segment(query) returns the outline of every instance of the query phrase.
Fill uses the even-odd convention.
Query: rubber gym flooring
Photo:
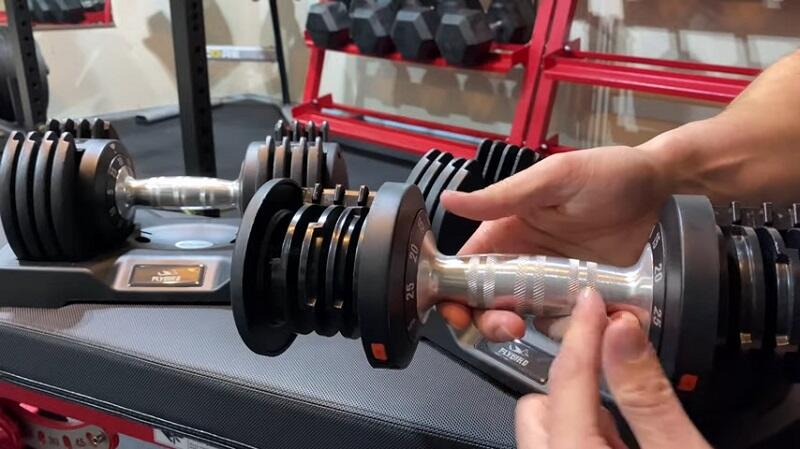
[[[282,116],[279,106],[248,100],[219,106],[213,110],[215,150],[218,177],[232,179],[237,177],[246,149],[250,142],[264,140],[273,129],[275,124]],[[175,118],[151,124],[139,124],[132,118],[112,121],[123,143],[132,156],[138,177],[185,175],[179,118]],[[416,158],[406,155],[390,156],[385,149],[362,149],[343,145],[351,188],[364,184],[375,190],[385,181],[404,181],[411,169]]]

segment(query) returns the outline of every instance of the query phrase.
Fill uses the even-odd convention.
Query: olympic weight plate
[[[765,334],[769,336],[774,335],[774,342],[777,347],[789,345],[789,337],[792,332],[793,317],[791,309],[794,302],[793,293],[793,281],[788,278],[793,274],[790,270],[789,261],[783,240],[778,231],[771,227],[759,227],[754,229],[758,238],[764,264],[763,269],[765,280],[766,315]]]
[[[429,194],[425,198],[425,205],[429,216],[433,216],[438,208],[441,194],[445,191],[447,186],[460,167],[467,161],[462,158],[455,158],[450,161],[443,169],[432,186]]]
[[[276,147],[273,160],[273,179],[288,178],[289,171],[288,170],[288,166],[291,159],[291,152],[289,138],[284,136],[280,145]]]
[[[496,172],[494,176],[494,182],[498,182],[512,175],[515,163],[517,162],[517,157],[520,150],[518,146],[514,145],[508,145],[503,152]]]
[[[300,307],[310,308],[314,315],[314,329],[317,334],[328,336],[334,335],[338,330],[329,320],[326,312],[329,308],[326,303],[330,300],[325,294],[325,283],[327,256],[329,249],[329,242],[334,230],[337,220],[344,210],[343,206],[332,205],[326,208],[316,223],[310,224],[306,231],[300,255],[300,271],[298,277],[298,303]]]
[[[453,155],[451,153],[443,152],[433,161],[431,163],[425,172],[422,176],[420,181],[416,184],[422,193],[425,199],[429,193],[434,182],[446,165],[453,159]]]
[[[477,229],[480,223],[451,213],[443,208],[438,208],[431,223],[431,229],[437,237],[437,246],[442,253],[449,255],[456,254]],[[470,160],[460,167],[447,185],[445,189],[463,192],[472,192],[486,187],[486,182],[481,173],[480,164],[476,161]]]
[[[322,146],[325,159],[325,164],[322,181],[324,187],[334,187],[339,184],[345,188],[349,188],[349,177],[345,161],[343,155],[343,151],[338,143],[329,142],[323,137],[323,144]]]
[[[63,257],[55,234],[54,224],[50,206],[51,174],[58,138],[58,133],[53,131],[47,131],[42,138],[35,164],[33,182],[33,193],[34,215],[38,234],[47,260],[59,260]]]
[[[536,152],[527,147],[522,147],[517,155],[516,160],[512,169],[512,175],[523,171],[538,162],[539,158],[539,153]]]
[[[728,254],[730,275],[732,288],[730,292],[733,303],[739,305],[740,341],[742,349],[761,348],[765,322],[765,284],[761,252],[758,238],[752,228],[734,225],[724,229],[728,238]]]
[[[308,149],[306,156],[306,163],[305,186],[312,187],[317,183],[323,183],[322,177],[323,165],[324,164],[322,150],[322,139],[317,137],[312,145]]]
[[[292,324],[292,330],[297,333],[308,334],[313,330],[314,318],[313,311],[300,306],[298,294],[298,286],[300,255],[303,241],[307,227],[318,219],[326,207],[316,204],[304,204],[294,215],[286,233],[281,251],[280,268],[277,276],[273,276],[272,281],[278,292],[277,297],[286,301],[290,308],[290,320]]]
[[[70,260],[78,260],[84,257],[85,252],[85,243],[80,230],[79,215],[76,209],[76,198],[78,190],[77,183],[77,170],[78,158],[73,135],[68,133],[63,133],[55,144],[55,152],[51,169],[50,207],[56,239],[65,259]]]
[[[405,183],[415,184],[419,183],[423,175],[432,162],[441,154],[441,151],[437,149],[431,149],[423,155],[423,156],[416,164],[410,173]]]
[[[22,146],[25,141],[25,137],[23,133],[16,131],[11,133],[7,141],[0,159],[0,214],[6,239],[18,259],[23,260],[29,259],[30,255],[24,243],[19,227],[15,202],[15,180],[17,160]]]
[[[258,293],[258,275],[265,270],[259,270],[259,260],[264,237],[269,224],[280,211],[295,211],[303,204],[303,189],[288,179],[273,179],[259,189],[253,197],[244,212],[237,236],[231,261],[231,303],[237,329],[245,344],[253,351],[259,354],[273,356],[281,353],[294,341],[295,335],[284,326],[277,325],[281,321],[270,315],[271,308],[268,299],[279,301],[277,297],[265,297]],[[280,233],[280,241],[282,246],[283,233]]]
[[[239,182],[240,189],[239,208],[243,211],[247,204],[261,184],[259,182],[260,172],[264,170],[264,167],[260,166],[259,155],[259,149],[264,145],[259,142],[252,142],[248,147],[240,169]]]
[[[15,178],[15,202],[18,222],[21,235],[32,260],[42,260],[45,253],[39,238],[35,222],[33,198],[33,182],[35,163],[42,135],[37,132],[29,132],[25,141],[20,149],[17,159],[17,166]]]
[[[291,149],[290,166],[290,178],[302,186],[307,186],[305,178],[307,169],[306,165],[307,161],[308,146],[308,142],[305,137],[301,137],[298,143],[290,145]]]
[[[489,158],[490,151],[495,142],[490,139],[483,139],[479,144],[476,153],[476,159],[481,167],[484,168]]]
[[[482,174],[486,181],[487,185],[492,184],[495,182],[494,176],[500,163],[500,160],[507,145],[505,142],[499,141],[495,141],[489,151],[489,155],[486,163],[483,168]]]

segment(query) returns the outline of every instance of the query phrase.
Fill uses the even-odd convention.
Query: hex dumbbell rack
[[[513,144],[540,148],[551,154],[573,149],[558,144],[558,135],[546,136],[558,83],[564,82],[618,88],[682,98],[705,100],[725,104],[737,96],[761,70],[756,69],[613,54],[580,51],[578,42],[568,42],[569,32],[578,0],[539,0],[536,21],[530,41],[524,45],[494,45],[489,59],[485,63],[468,69],[489,72],[506,73],[516,66],[522,66],[524,70],[523,83],[509,137],[488,133],[340,104],[328,94],[319,94],[326,50],[317,47],[307,38],[306,43],[311,48],[303,101],[293,109],[293,116],[300,121],[329,121],[338,138],[351,139],[420,155],[434,147],[461,157],[473,157],[474,143],[442,137],[413,131],[414,127],[471,137],[488,137],[494,139],[504,139]],[[362,55],[353,43],[333,51],[398,61],[405,61],[397,51],[385,56]],[[428,62],[412,61],[408,62],[439,67],[450,67],[441,57]],[[388,126],[364,120],[365,116],[396,123],[401,126]]]

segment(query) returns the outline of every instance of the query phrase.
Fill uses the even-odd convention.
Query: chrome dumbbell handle
[[[239,207],[240,197],[240,180],[228,180],[216,178],[179,176],[169,177],[157,177],[142,179],[137,179],[131,176],[123,170],[118,177],[115,188],[115,197],[119,211],[129,211],[138,206],[143,206],[176,210],[227,210]]]
[[[653,300],[653,257],[649,245],[635,265],[624,268],[559,257],[497,254],[488,254],[457,256],[447,256],[437,252],[433,236],[429,232],[420,251],[420,263],[417,277],[418,287],[418,308],[421,316],[436,303],[446,300],[461,303],[477,309],[500,309],[512,311],[522,316],[551,317],[569,315],[580,291],[588,287],[598,291],[611,309],[628,309],[635,313],[640,310],[648,313]]]

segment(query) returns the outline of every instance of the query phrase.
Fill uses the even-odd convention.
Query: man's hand
[[[711,448],[685,414],[636,318],[631,313],[621,312],[608,319],[603,301],[595,291],[587,290],[580,295],[559,353],[550,370],[550,396],[527,395],[518,402],[516,413],[516,431],[518,447],[522,449],[587,448],[626,448],[619,435],[610,412],[601,406],[599,394],[599,382],[601,365],[615,401],[641,447],[645,449],[680,448],[692,449]]]
[[[469,194],[447,191],[441,195],[442,204],[452,213],[484,222],[461,250],[461,254],[480,253],[511,253],[557,255],[625,266],[635,262],[645,244],[669,191],[669,177],[659,169],[652,152],[628,147],[609,147],[552,155],[528,169],[491,186]],[[479,330],[489,339],[499,341],[521,337],[525,328],[523,319],[509,311],[474,312],[462,305],[446,303],[439,305],[439,310],[452,326],[463,330],[473,318]]]

